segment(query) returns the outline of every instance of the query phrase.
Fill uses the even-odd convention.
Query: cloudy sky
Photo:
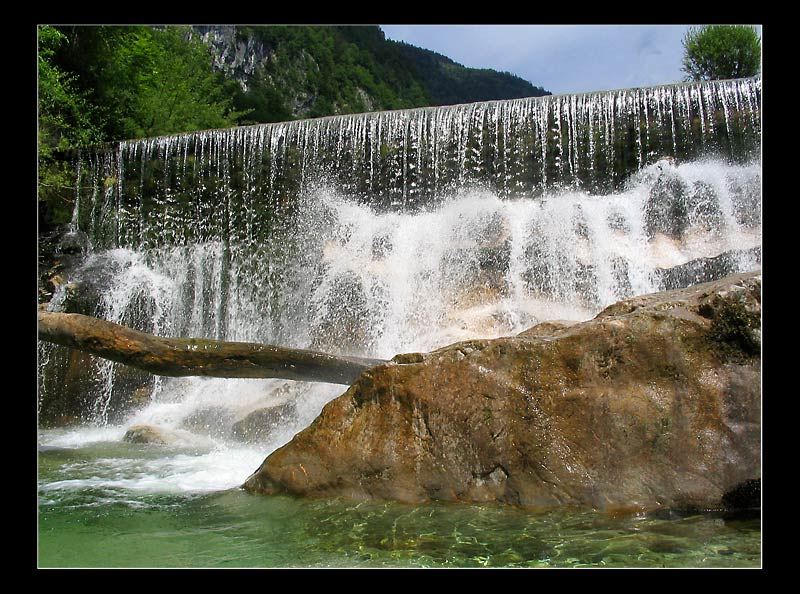
[[[682,39],[690,25],[380,25],[387,37],[440,53],[465,66],[491,69],[510,72],[555,94],[566,94],[667,84],[682,81],[681,63],[683,54]]]

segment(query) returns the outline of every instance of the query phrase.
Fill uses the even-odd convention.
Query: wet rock
[[[234,423],[231,429],[231,436],[239,441],[252,442],[264,441],[278,428],[296,419],[297,413],[296,406],[293,400],[273,406],[261,408],[249,414],[244,418]]]
[[[84,232],[77,230],[69,230],[62,235],[59,240],[57,249],[57,253],[64,255],[76,255],[85,256],[89,254],[90,244],[88,237]]]
[[[38,244],[38,302],[42,305],[51,301],[60,287],[66,283],[70,275],[85,259],[89,251],[89,243],[88,238],[84,233],[72,230],[68,224],[57,227],[49,232],[40,234]]]
[[[106,411],[108,422],[116,423],[121,421],[135,410],[143,409],[152,402],[153,386],[153,376],[134,368],[118,365],[115,371],[114,387]]]
[[[182,430],[165,428],[148,425],[136,425],[129,428],[123,436],[123,441],[130,443],[139,444],[167,445],[189,447],[208,447],[211,442],[203,437]]]
[[[572,326],[578,322],[563,320],[552,320],[550,321],[542,322],[518,334],[517,336],[523,338],[551,338]]]
[[[497,246],[485,247],[480,248],[477,253],[479,269],[480,269],[480,279],[484,285],[499,289],[503,288],[505,284],[505,276],[510,265],[511,249],[511,245],[510,241],[506,241]]]
[[[740,260],[745,259],[759,265],[761,261],[761,248],[757,247],[746,250],[732,250],[713,257],[696,259],[677,266],[658,270],[657,273],[660,278],[660,283],[662,290],[669,290],[686,287],[696,284],[717,280],[738,271]]]
[[[153,444],[168,445],[176,442],[179,437],[167,430],[148,425],[137,425],[128,429],[123,437],[123,441],[130,443],[143,444]]]
[[[747,177],[743,179],[733,179],[729,180],[729,187],[731,194],[732,204],[737,223],[746,227],[755,227],[761,224],[762,197],[761,184],[761,175],[756,175]]]
[[[67,281],[62,288],[63,294],[57,294],[55,299],[58,303],[58,310],[70,313],[80,313],[86,315],[95,315],[103,294],[108,291],[122,270],[122,266],[118,260],[111,256],[103,254],[91,256],[81,262],[80,266],[71,269],[65,277]]]
[[[129,366],[114,364],[114,389],[108,398],[105,379],[110,362],[81,351],[57,345],[39,343],[39,356],[49,364],[37,367],[38,387],[37,420],[42,427],[56,427],[72,423],[78,420],[85,422],[93,421],[99,409],[98,402],[104,401],[102,407],[105,420],[113,423],[122,421],[130,412],[143,406],[149,402],[153,384],[153,375]]]
[[[719,198],[711,185],[705,182],[697,181],[693,185],[687,197],[687,204],[688,216],[692,226],[703,230],[709,232],[723,228],[724,224],[724,216],[720,207]]]
[[[509,240],[495,245],[484,245],[450,248],[443,256],[442,270],[447,272],[447,283],[453,294],[453,300],[464,306],[473,305],[494,299],[508,291],[506,275],[509,267],[511,246]]]
[[[393,248],[391,238],[387,235],[380,235],[373,238],[371,250],[373,259],[377,260],[381,260],[387,257],[391,252]]]
[[[645,230],[648,236],[652,238],[659,233],[676,238],[682,237],[689,224],[689,206],[687,200],[689,189],[686,184],[671,167],[665,167],[662,173],[653,185],[646,203],[644,214]]]
[[[761,507],[761,483],[760,479],[751,479],[739,484],[724,494],[722,501],[726,509],[733,510],[739,510],[756,509]]]
[[[229,409],[222,406],[212,406],[200,409],[194,412],[182,420],[181,425],[182,428],[194,432],[212,436],[221,437],[225,435],[234,421],[234,416]]]
[[[143,408],[151,403],[153,391],[152,381],[148,381],[148,382],[132,390],[126,407],[125,408],[126,412],[134,408]]]
[[[347,272],[335,278],[327,291],[322,315],[314,321],[310,332],[312,340],[312,348],[331,353],[361,354],[370,342],[374,329],[371,325],[367,298],[362,281],[355,273]]]
[[[37,421],[41,427],[56,427],[70,425],[78,421],[87,419],[100,392],[98,384],[94,377],[97,367],[96,359],[83,352],[56,345],[43,345],[39,344],[39,359],[48,361],[47,365],[37,367],[38,381]]]
[[[720,203],[720,199],[712,185],[702,181],[697,181],[691,184],[682,179],[671,166],[665,166],[652,188],[645,206],[645,231],[650,238],[660,233],[680,240],[690,229],[710,232],[721,229],[724,225],[724,217]],[[760,202],[760,192],[756,194]]]
[[[724,509],[723,497],[743,482],[760,479],[760,348],[760,274],[734,276],[686,289],[643,296],[612,305],[587,323],[545,325],[516,337],[462,343],[366,371],[343,395],[328,404],[314,423],[269,457],[243,485],[249,492],[387,499],[411,502],[437,500],[494,501],[526,506],[585,506],[601,509]]]

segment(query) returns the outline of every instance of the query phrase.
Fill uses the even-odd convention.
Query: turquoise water
[[[73,448],[42,447],[39,453],[38,563],[40,568],[468,568],[593,568],[616,567],[645,568],[744,568],[761,566],[761,518],[718,514],[677,515],[611,514],[582,510],[529,511],[506,506],[454,504],[405,505],[385,502],[357,502],[340,499],[312,500],[281,496],[259,496],[246,493],[235,486],[217,490],[191,490],[164,479],[167,473],[176,473],[175,459],[201,458],[209,452],[101,441]]]

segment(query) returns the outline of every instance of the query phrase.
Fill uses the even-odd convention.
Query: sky
[[[381,25],[386,37],[440,53],[467,67],[486,68],[512,73],[556,95],[651,86],[681,82],[685,76],[681,69],[683,53],[682,40],[690,25]]]

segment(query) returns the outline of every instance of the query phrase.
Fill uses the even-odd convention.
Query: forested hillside
[[[246,90],[235,98],[237,107],[251,110],[246,119],[255,122],[279,121],[296,118],[424,106],[437,106],[488,100],[547,95],[547,91],[511,74],[485,69],[466,68],[444,56],[403,43],[387,40],[380,28],[371,26],[351,26],[307,27],[274,26],[270,27],[195,27],[211,47],[217,63],[229,76],[237,79]]]
[[[414,70],[427,93],[431,105],[444,105],[547,95],[551,94],[540,87],[535,87],[528,82],[512,74],[488,69],[467,68],[440,54],[400,42],[391,42],[399,54],[413,65]]]
[[[148,137],[191,131],[334,115],[550,94],[509,73],[467,68],[433,52],[388,40],[378,26],[213,26],[179,27],[123,26],[40,26],[38,32],[39,196],[43,225],[65,223],[71,210],[72,180],[66,164],[55,157],[59,151],[110,141]]]

